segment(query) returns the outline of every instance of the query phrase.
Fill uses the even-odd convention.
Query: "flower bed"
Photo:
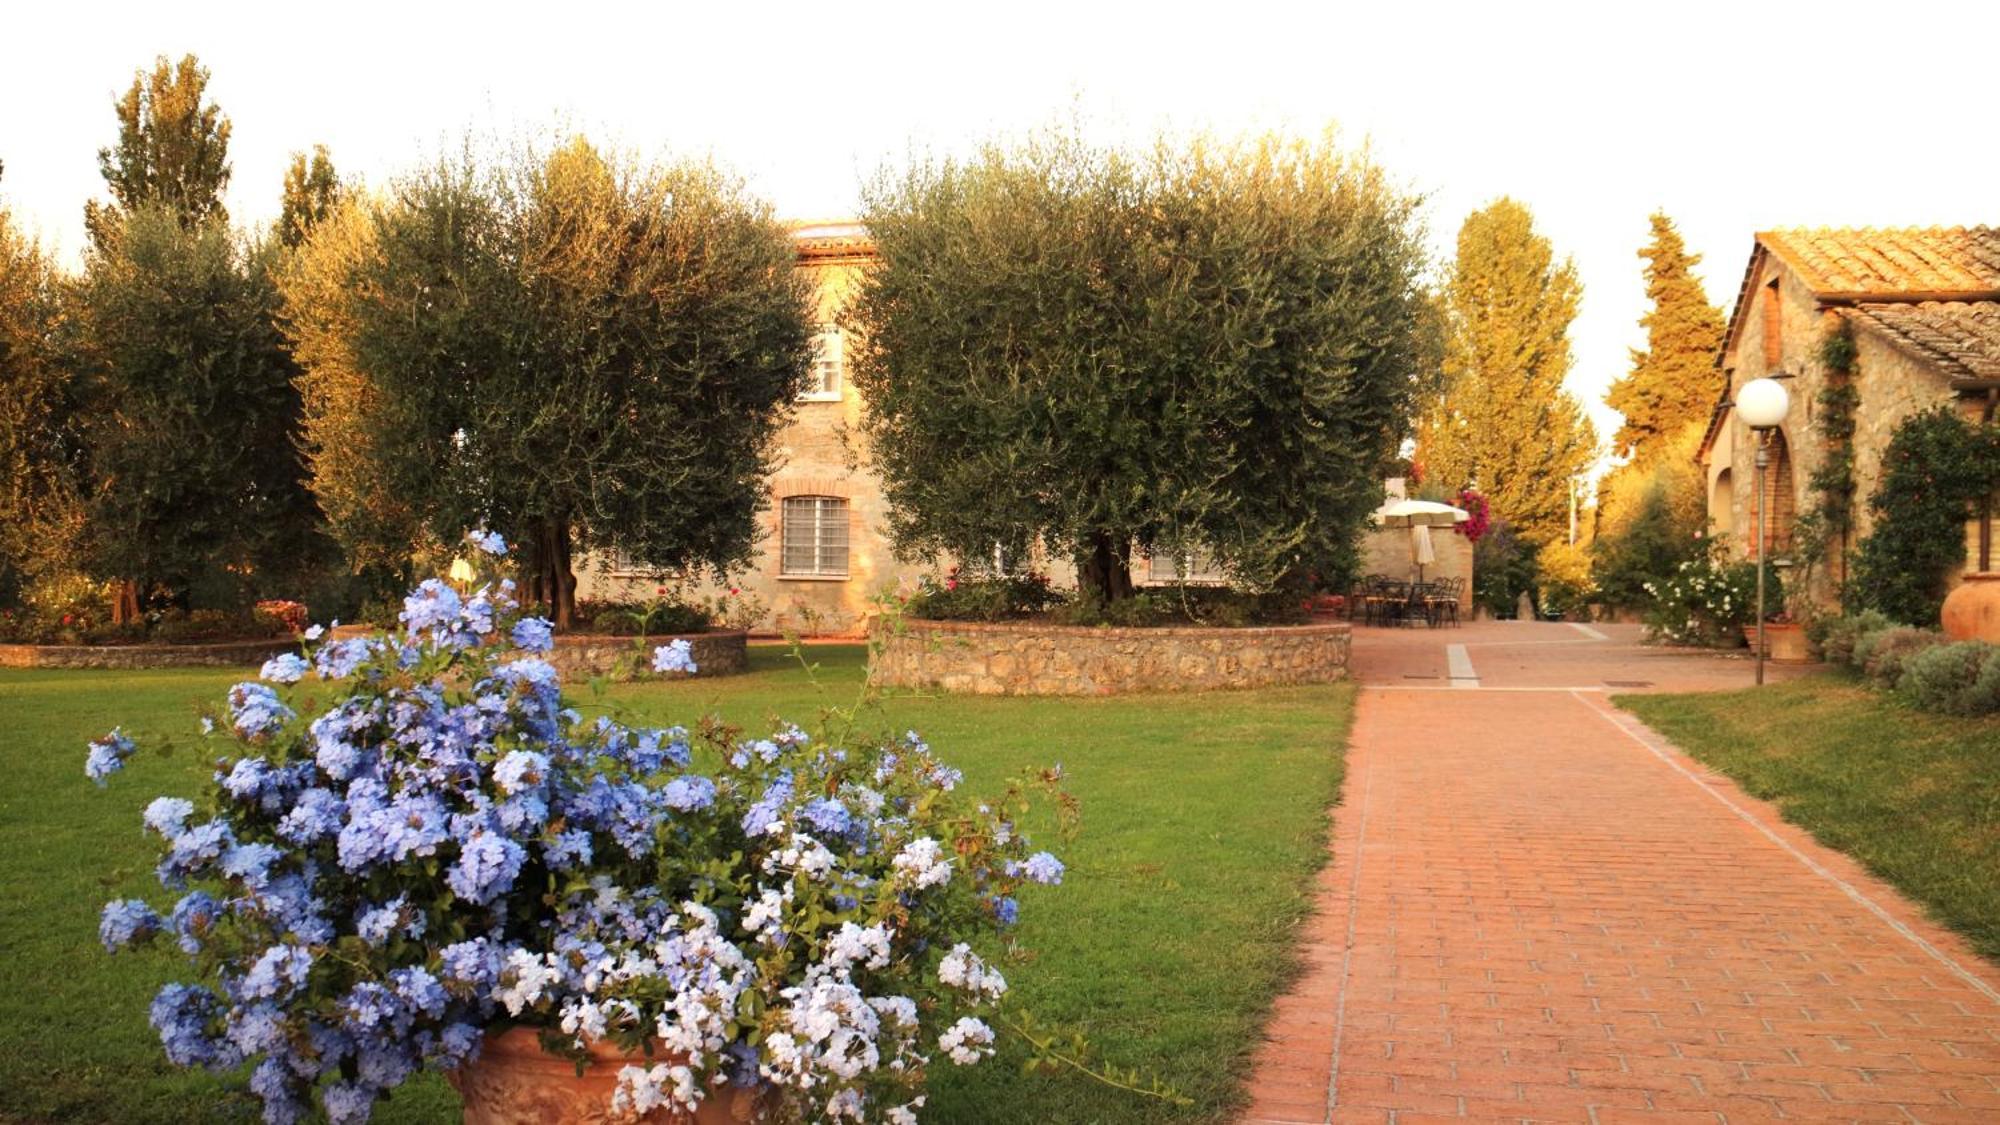
[[[903,619],[883,632],[870,660],[869,681],[877,685],[999,695],[1094,695],[1157,691],[1197,691],[1334,682],[1345,675],[1352,629],[1345,623],[1253,628],[1111,628]]]
[[[275,655],[297,650],[297,641],[287,638],[202,644],[54,645],[32,644],[0,644],[0,667],[21,668],[102,669],[134,669],[194,666],[235,666],[257,664]]]

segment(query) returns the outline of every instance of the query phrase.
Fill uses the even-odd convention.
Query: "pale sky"
[[[1574,256],[1585,287],[1570,381],[1608,436],[1617,419],[1600,402],[1604,387],[1626,370],[1644,304],[1639,258],[1650,210],[1664,207],[1699,253],[1711,300],[1729,307],[1757,229],[1791,225],[2000,224],[2000,3],[1499,3],[1154,3],[680,4],[339,2],[317,4],[38,3],[13,6],[0,39],[0,199],[72,263],[83,242],[82,203],[102,193],[94,152],[116,138],[112,100],[153,57],[195,51],[212,73],[210,92],[233,122],[229,211],[241,222],[274,219],[288,153],[325,142],[342,174],[379,184],[469,132],[515,136],[573,129],[640,153],[707,153],[735,170],[788,218],[851,215],[861,178],[916,146],[953,151],[1047,123],[1076,109],[1106,140],[1143,140],[1160,129],[1318,131],[1331,121],[1407,185],[1426,194],[1432,243],[1445,258],[1464,214],[1503,194],[1525,201],[1560,252]]]

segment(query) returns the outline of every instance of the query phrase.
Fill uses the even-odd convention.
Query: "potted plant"
[[[1795,617],[1789,609],[1767,616],[1764,628],[1767,658],[1778,663],[1810,663],[1812,659],[1805,622]],[[1757,628],[1753,622],[1744,626],[1745,641],[1754,651],[1757,641]]]
[[[307,653],[277,656],[204,721],[203,751],[218,761],[212,785],[197,799],[157,798],[143,818],[160,840],[159,879],[178,899],[165,913],[136,898],[107,905],[99,932],[107,948],[171,939],[191,956],[195,979],[162,988],[149,1014],[172,1063],[229,1071],[245,1065],[268,1122],[299,1121],[319,1106],[333,1122],[366,1121],[376,1101],[422,1069],[442,1069],[464,1095],[466,1121],[915,1119],[928,1067],[975,1064],[993,1054],[992,1014],[1007,985],[970,942],[1005,939],[1025,883],[1060,883],[1064,866],[1017,831],[1029,781],[984,804],[959,793],[959,776],[913,733],[883,743],[825,744],[793,726],[747,740],[726,727],[639,729],[570,709],[549,663],[550,622],[518,615],[511,582],[454,585],[431,579],[407,597],[396,632],[335,640],[309,629]],[[92,744],[85,771],[101,784],[136,748],[117,730]],[[685,641],[655,653],[660,671],[688,671]],[[474,538],[489,557],[505,552],[495,536]]]

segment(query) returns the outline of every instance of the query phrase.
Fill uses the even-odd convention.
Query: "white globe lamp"
[[[1736,397],[1736,409],[1743,423],[1754,430],[1769,430],[1782,424],[1789,411],[1789,395],[1784,386],[1775,379],[1766,377],[1749,381],[1740,389]]]

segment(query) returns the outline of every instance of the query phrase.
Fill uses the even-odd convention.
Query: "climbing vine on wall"
[[[1853,505],[1855,490],[1853,439],[1858,392],[1852,380],[1856,348],[1850,331],[1844,323],[1822,338],[1818,355],[1828,377],[1818,396],[1815,427],[1825,447],[1821,465],[1808,480],[1816,498],[1816,506],[1831,536],[1844,545],[1853,525]]]
[[[1927,625],[1937,621],[1948,574],[1965,560],[1965,526],[1975,503],[2000,487],[2000,427],[1974,423],[1950,407],[1942,406],[1908,417],[1895,431],[1885,454],[1880,480],[1870,502],[1875,525],[1858,549],[1852,593],[1860,603],[1905,623]]]

